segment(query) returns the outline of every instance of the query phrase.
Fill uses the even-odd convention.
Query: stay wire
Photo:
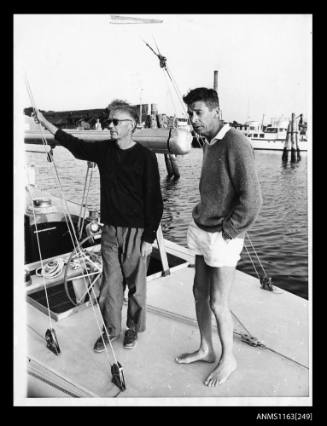
[[[175,89],[175,92],[177,97],[181,104],[183,110],[186,117],[188,117],[188,115],[186,107],[183,101],[182,100],[182,96],[177,84],[174,79],[170,76],[169,72],[168,71],[165,75],[169,78]],[[203,143],[200,142],[200,138],[198,134],[194,132],[194,136],[200,148],[204,147],[203,146]]]
[[[64,205],[64,214],[68,230],[70,235],[74,250],[77,251],[76,248],[77,246],[80,252],[81,248],[76,234],[74,225],[72,221],[71,215],[69,211],[67,203],[63,195],[64,193],[63,188],[56,165],[54,159],[52,161],[59,186],[60,190],[61,197]],[[28,81],[26,77],[26,84],[29,95],[33,106],[34,112],[38,111],[32,93],[32,92]],[[39,124],[40,130],[43,143],[44,146],[48,146],[47,140],[44,135],[43,129],[40,123]]]
[[[183,113],[187,116],[187,109],[183,101],[183,97],[181,92],[175,79],[172,75],[168,68],[168,66],[166,66],[166,70],[167,74],[172,82],[174,88],[178,99],[181,105]]]
[[[87,167],[86,175],[85,178],[83,191],[81,204],[80,206],[79,217],[77,227],[80,233],[79,238],[80,240],[81,236],[81,232],[82,228],[80,225],[81,225],[83,208],[85,202],[84,200],[86,191],[87,179],[88,179],[89,167]]]
[[[163,57],[160,52],[157,44],[153,36],[152,35],[153,39],[158,51],[158,53],[146,42],[142,38],[142,40],[151,51],[156,55],[160,62],[160,66],[166,73],[171,82],[171,83],[179,101],[181,104],[182,110],[185,114],[186,108],[182,100],[182,96],[178,88],[177,84],[173,78],[168,68],[166,63],[164,63],[164,66],[161,66],[161,59],[164,58],[166,62],[167,59]]]
[[[35,226],[37,244],[40,260],[42,271],[44,268],[43,259],[41,249],[39,237],[39,233],[37,223],[34,205],[33,200],[29,187],[27,185],[27,190],[29,195],[31,199],[32,209]],[[46,300],[48,315],[51,330],[53,328],[51,316],[50,306],[47,289],[46,284],[46,280],[44,276],[42,275],[43,284],[46,298]]]
[[[79,238],[81,239],[82,235],[82,232],[85,221],[86,214],[86,210],[87,202],[91,185],[92,180],[93,176],[93,168],[92,166],[91,171],[90,177],[89,179],[88,186],[86,194],[85,202],[84,203],[84,207],[82,223],[81,225]]]
[[[102,319],[102,326],[106,334],[108,342],[110,346],[111,352],[115,362],[117,365],[117,360],[114,349],[112,343],[110,339],[110,335],[104,321],[94,288],[94,284],[97,279],[91,284],[91,289],[93,297],[96,302],[97,307],[100,314],[100,318]],[[94,304],[91,297],[90,292],[88,285],[86,285],[86,290],[89,297],[94,315],[98,328],[100,332],[100,337],[101,337],[108,361],[111,366],[109,352],[107,348],[106,344],[104,340],[103,333],[101,329],[101,325],[98,319],[98,316],[95,309]],[[97,266],[90,258],[87,258],[89,262],[95,266],[97,268],[98,268],[98,264]],[[84,255],[83,251],[81,254]],[[84,279],[86,278],[84,275]]]
[[[54,159],[51,153],[51,161],[53,165],[58,183],[59,185],[61,198],[64,205],[64,215],[68,231],[74,248],[76,246],[74,241],[74,237],[78,245],[78,241],[69,211],[69,210],[63,195],[63,189],[57,168]],[[35,115],[38,110],[35,103],[34,98],[28,81],[26,77],[26,86],[32,105]],[[49,146],[45,137],[43,129],[41,124],[39,122],[39,127],[44,148],[46,153],[46,146]],[[72,231],[74,235],[73,238]]]
[[[187,109],[183,101],[183,98],[176,81],[172,75],[171,71],[167,69],[169,68],[165,64],[164,70],[166,70],[165,75],[169,80],[174,90],[178,100],[179,101],[182,108],[182,112],[184,113],[185,117],[188,117]],[[195,133],[195,138],[200,148],[202,148],[204,144],[200,142],[199,134]],[[175,105],[173,101],[172,101],[175,112],[177,113],[176,105]],[[151,50],[158,56],[151,47],[146,43]],[[172,99],[169,86],[168,87],[168,91]]]
[[[167,90],[175,113],[176,116],[177,114],[177,110],[176,105],[174,100],[169,86],[168,85],[169,82],[168,77],[166,73],[164,73],[165,79],[166,77],[166,82],[168,90]]]
[[[61,195],[68,213],[68,218],[72,227],[74,239],[69,229],[68,223],[66,217],[66,212],[64,212],[65,218],[74,249],[77,253],[77,247],[80,254],[82,251],[78,240],[76,234],[69,211],[66,201],[63,196],[63,189],[57,169],[54,160],[53,163],[60,189]],[[112,352],[113,358],[117,364],[117,361],[113,347],[109,337],[109,334],[106,326],[105,325],[95,292],[92,286],[92,291],[102,318],[103,326],[107,335]],[[26,79],[26,85],[27,89],[32,105],[35,114],[38,110],[36,106],[28,80]],[[92,303],[92,308],[95,315],[96,320],[106,351],[108,359],[110,365],[110,357],[103,338],[102,333],[101,327],[98,321],[93,304]],[[44,146],[49,146],[43,132],[41,124],[39,123],[41,134],[42,141]],[[85,278],[84,280],[85,286],[88,292],[88,287]],[[84,261],[85,270],[87,271],[87,266],[85,260]],[[90,258],[88,260],[92,262]],[[51,316],[50,318],[50,324],[51,322]]]
[[[187,110],[185,105],[182,99],[182,95],[180,91],[176,82],[171,73],[168,69],[166,62],[163,68],[166,72],[165,74],[169,79],[180,103],[183,111],[186,117],[188,117]],[[154,40],[155,43],[158,51],[158,53],[156,53],[152,47],[146,42],[142,39],[142,40],[159,59],[160,60],[161,55],[155,39]],[[199,134],[195,133],[195,139],[200,148],[204,147],[203,146],[203,142],[200,142]],[[175,105],[172,101],[175,112],[177,112],[176,106]],[[168,86],[168,90],[170,90],[169,88]]]
[[[264,268],[256,251],[248,233],[247,231],[246,235],[256,256],[259,263],[264,273],[265,276],[266,274],[266,272]]]
[[[258,272],[252,259],[251,254],[250,254],[246,245],[245,243],[244,246],[246,250],[252,264],[258,278],[260,281],[260,276]]]
[[[168,69],[167,64],[164,68],[169,79],[170,80],[178,100],[181,106],[183,114],[187,116],[187,110],[185,105],[182,99],[182,95],[178,87],[177,83],[173,77],[172,77],[171,73]]]

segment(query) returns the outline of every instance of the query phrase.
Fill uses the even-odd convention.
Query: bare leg
[[[212,314],[209,303],[210,287],[210,271],[208,266],[206,265],[202,256],[196,256],[195,263],[195,272],[193,292],[195,297],[196,315],[201,337],[200,346],[198,350],[192,353],[186,353],[179,356],[175,359],[177,363],[191,363],[197,361],[214,362],[216,358],[213,348],[212,337],[211,316]]]
[[[237,367],[236,359],[233,353],[233,321],[229,307],[229,298],[232,285],[234,279],[235,271],[235,267],[221,267],[219,268],[211,268],[211,283],[210,306],[215,316],[222,348],[222,352],[221,357],[217,365],[204,382],[208,387],[224,383],[230,375]]]

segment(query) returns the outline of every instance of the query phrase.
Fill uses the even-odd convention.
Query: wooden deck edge
[[[40,362],[36,360],[32,357],[28,356],[28,364],[27,373],[34,378],[51,387],[55,393],[57,388],[57,390],[66,394],[70,397],[80,398],[95,397],[100,397],[96,394],[79,385],[74,384],[68,379],[54,371]]]

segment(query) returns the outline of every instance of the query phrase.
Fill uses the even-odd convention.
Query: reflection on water
[[[307,153],[301,153],[301,161],[297,163],[282,162],[282,152],[262,151],[255,151],[255,159],[263,196],[263,207],[256,222],[250,230],[249,235],[265,272],[272,278],[274,284],[305,298],[308,296],[308,255],[307,190]],[[160,173],[164,210],[162,221],[162,226],[164,237],[186,247],[186,234],[192,210],[199,199],[198,187],[202,161],[202,149],[194,149],[185,156],[178,156],[177,161],[181,176],[178,181],[168,180],[163,155],[157,155]],[[81,203],[87,163],[75,159],[68,151],[58,146],[54,151],[55,160],[61,180],[65,197],[77,203]],[[40,187],[48,190],[55,195],[60,196],[52,164],[45,161],[44,155],[28,153],[26,162],[36,164],[37,182]],[[97,167],[93,172],[93,179],[89,194],[89,206],[99,208],[99,175]],[[256,276],[250,257],[244,248],[238,269]],[[247,239],[246,245],[257,270],[261,273],[261,267]]]

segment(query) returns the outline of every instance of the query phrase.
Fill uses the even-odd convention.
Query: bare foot
[[[187,364],[192,363],[198,361],[202,361],[211,363],[215,361],[216,358],[214,353],[212,352],[204,351],[200,349],[199,350],[192,353],[186,353],[179,356],[175,358],[175,361],[180,364]]]
[[[217,382],[220,384],[224,383],[232,373],[232,372],[236,370],[237,366],[237,362],[234,356],[235,355],[233,355],[229,357],[224,359],[221,359],[218,364],[215,368],[210,374],[207,378],[204,383],[206,386],[211,387],[216,386]]]

